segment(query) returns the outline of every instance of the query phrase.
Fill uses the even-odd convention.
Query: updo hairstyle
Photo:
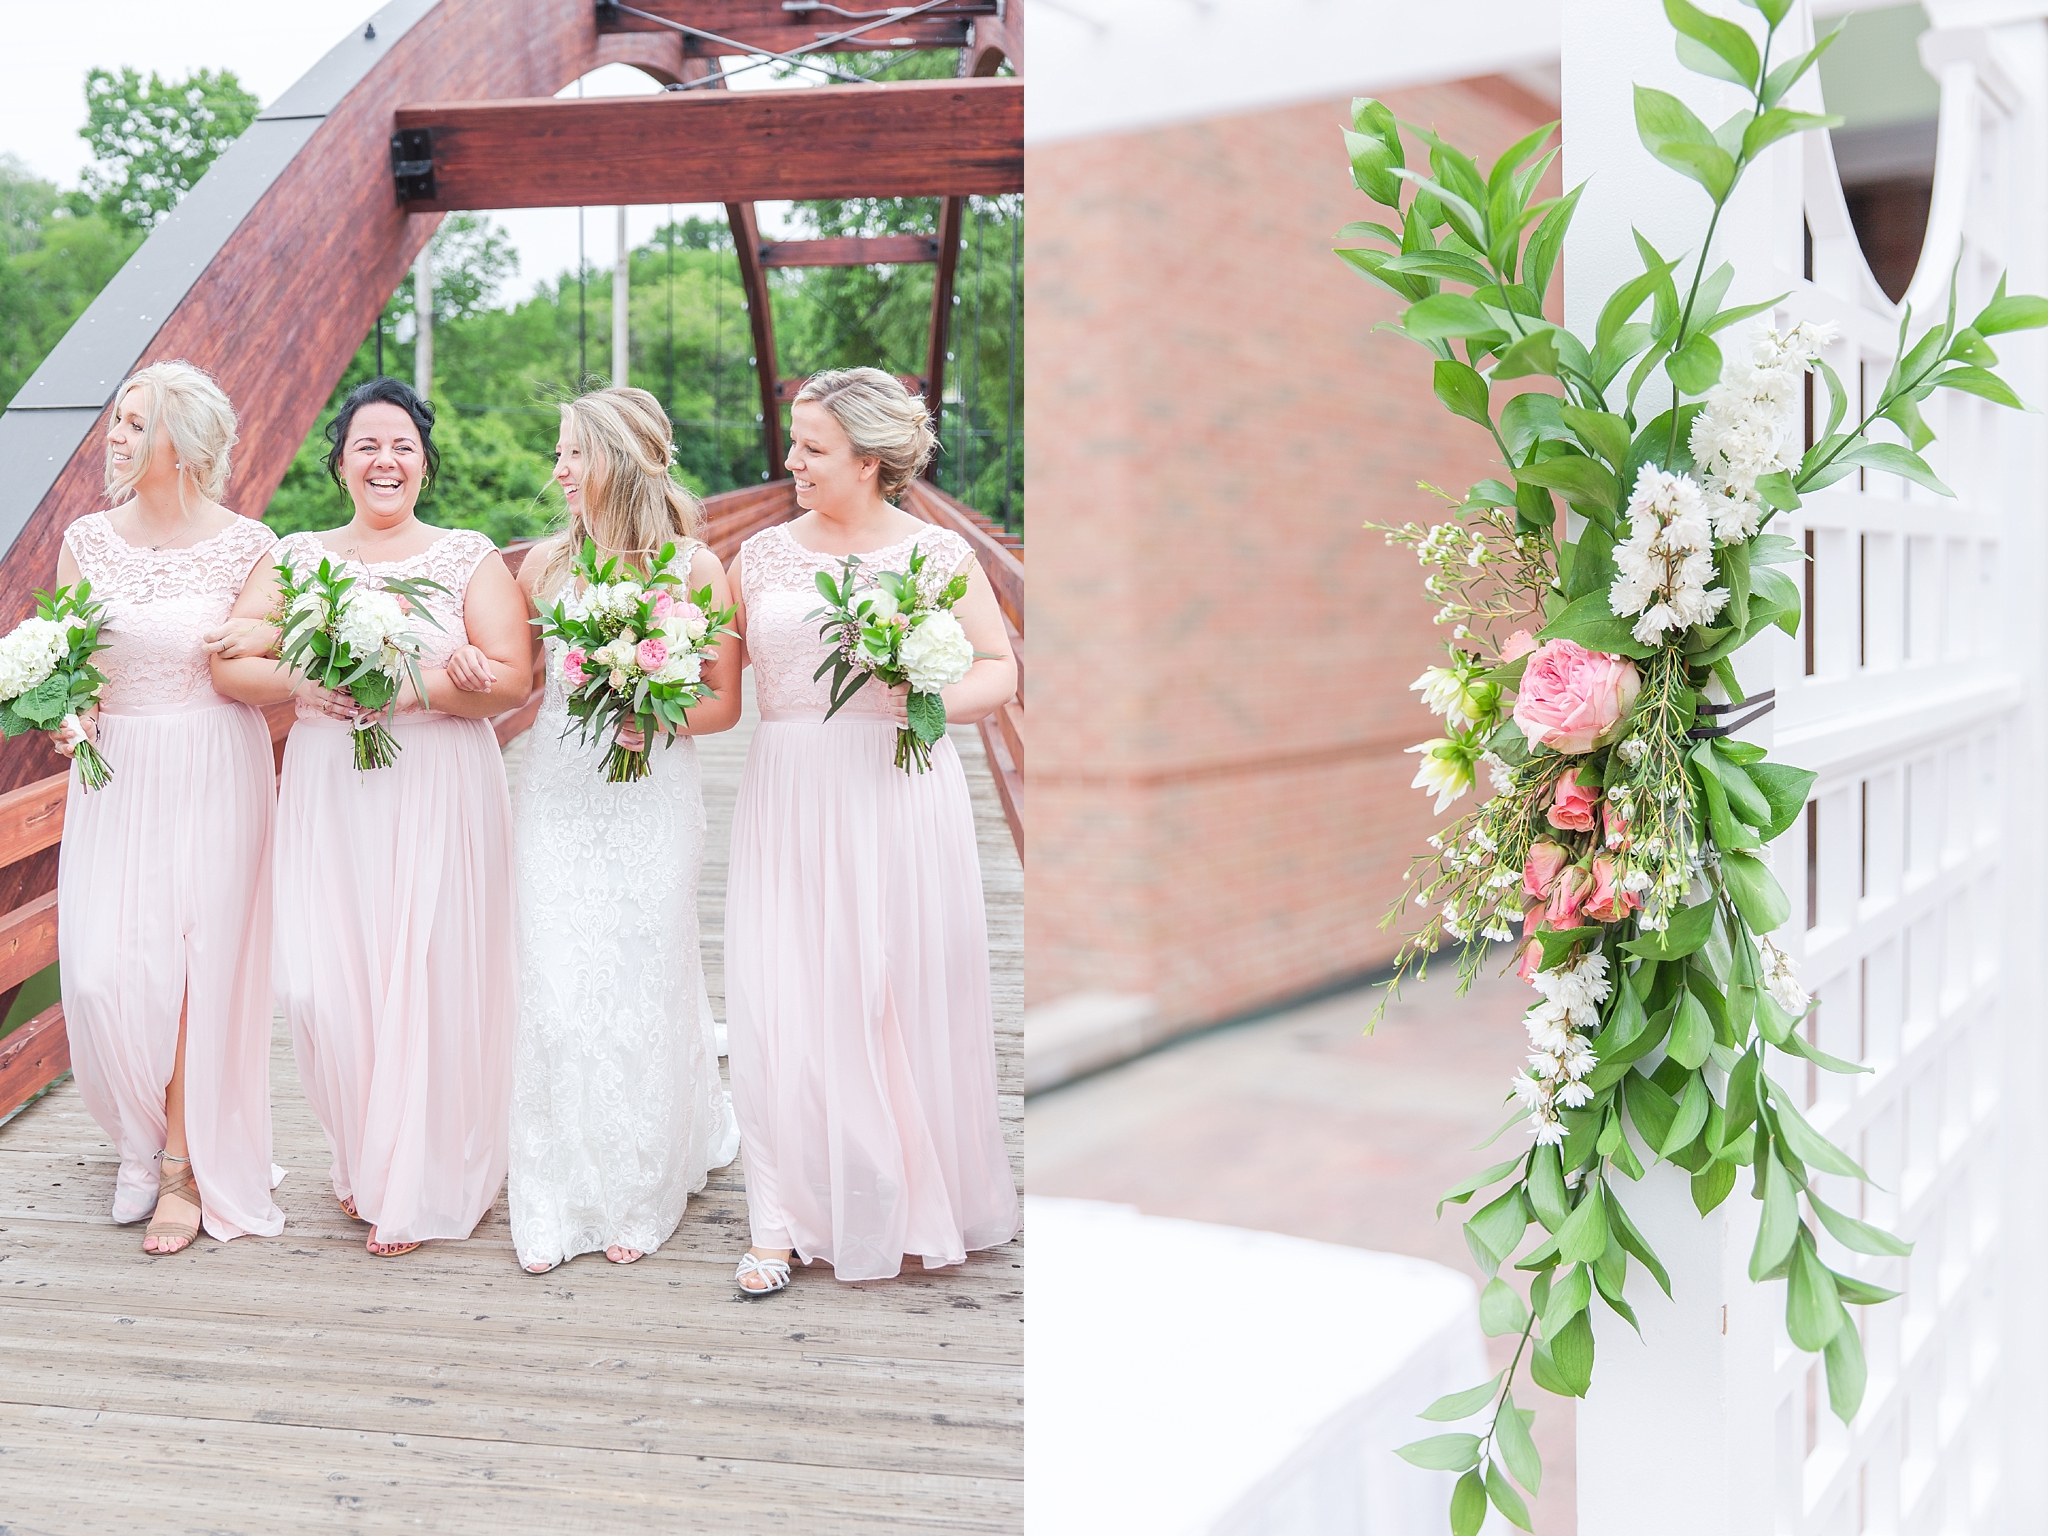
[[[879,460],[879,491],[886,500],[895,501],[931,460],[939,445],[923,398],[911,393],[897,377],[873,366],[820,372],[806,379],[795,400],[816,403],[830,412],[847,435],[855,455]]]

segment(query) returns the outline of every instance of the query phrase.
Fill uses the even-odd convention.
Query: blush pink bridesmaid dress
[[[839,570],[840,558],[812,553],[779,525],[745,542],[741,578],[761,713],[738,792],[731,846],[726,924],[726,982],[732,1091],[740,1124],[752,1244],[827,1260],[845,1282],[896,1276],[906,1253],[934,1269],[1009,1240],[1019,1228],[1019,1203],[999,1124],[985,915],[971,800],[952,742],[934,745],[929,773],[911,776],[893,766],[894,730],[882,689],[872,682],[827,724],[827,684],[812,677],[826,653],[809,612],[818,605],[816,573]],[[958,534],[934,528],[861,558],[867,569],[904,569],[915,542],[939,569],[960,569],[972,554]]]
[[[302,706],[285,748],[275,860],[275,985],[292,1032],[301,1081],[333,1150],[333,1188],[387,1244],[466,1238],[496,1199],[505,1179],[516,985],[510,804],[501,755],[490,723],[431,711],[400,714],[389,724],[402,750],[389,768],[357,771],[347,727]],[[462,595],[481,561],[498,558],[488,538],[472,530],[453,530],[407,561],[350,566],[367,578],[432,578],[453,595],[428,599],[441,628],[421,622],[422,668],[439,668],[465,641]],[[296,565],[332,556],[313,534],[293,534],[278,547]]]
[[[249,573],[275,544],[272,532],[247,518],[188,548],[153,551],[126,544],[102,513],[71,524],[64,541],[107,612],[97,664],[106,677],[96,737],[113,779],[87,794],[73,774],[67,796],[58,888],[60,975],[73,1068],[84,1103],[114,1143],[120,1162],[112,1207],[116,1222],[140,1221],[154,1209],[166,1132],[165,1093],[173,1070],[181,1008],[186,1012],[185,1110],[189,1151],[206,1233],[218,1240],[281,1233],[284,1217],[274,1202],[269,1077],[272,1006],[270,975],[270,864],[274,782],[269,734],[260,712],[215,693],[201,634],[226,620]]]

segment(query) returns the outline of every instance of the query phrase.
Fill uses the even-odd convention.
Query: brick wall
[[[1485,437],[1435,403],[1422,349],[1373,329],[1397,304],[1329,254],[1336,229],[1374,211],[1350,183],[1339,134],[1348,104],[1330,101],[1149,132],[1033,148],[1026,164],[1033,211],[1026,235],[1028,474],[1032,486],[1027,1001],[1039,1005],[1087,988],[1152,995],[1163,1032],[1238,1014],[1384,963],[1394,943],[1378,923],[1433,820],[1402,748],[1435,733],[1407,685],[1439,652],[1415,564],[1361,524],[1436,517],[1418,479],[1457,489],[1490,470]],[[1489,157],[1551,114],[1519,89],[1493,79],[1406,90],[1388,97],[1396,112]]]

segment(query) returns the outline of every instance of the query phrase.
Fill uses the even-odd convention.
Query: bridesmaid
[[[892,506],[936,448],[923,403],[877,368],[815,374],[796,397],[788,462],[803,515],[748,538],[731,569],[748,658],[756,668],[762,708],[738,793],[733,827],[726,927],[729,1049],[753,1244],[736,1271],[743,1295],[761,1296],[788,1286],[791,1252],[830,1263],[840,1281],[894,1277],[908,1254],[934,1269],[1009,1240],[1019,1228],[1019,1205],[998,1119],[985,918],[971,805],[961,763],[948,739],[933,746],[930,773],[909,775],[893,766],[894,732],[906,717],[905,695],[871,683],[826,724],[827,683],[813,677],[826,653],[815,622],[816,578],[856,552],[867,570],[904,569],[914,546],[925,551],[933,575],[968,574],[969,590],[954,611],[981,659],[944,696],[949,720],[974,721],[1014,695],[1017,672],[994,595],[966,540]]]
[[[739,644],[728,638],[707,662],[703,677],[717,695],[690,710],[687,734],[649,751],[649,777],[632,784],[604,783],[607,742],[577,740],[560,675],[561,644],[550,641],[545,698],[520,768],[515,807],[521,982],[514,1062],[508,1195],[512,1235],[523,1268],[540,1274],[579,1254],[601,1250],[613,1264],[632,1263],[668,1240],[711,1168],[731,1163],[739,1138],[721,1081],[699,945],[698,884],[707,830],[695,737],[731,728],[739,714]],[[671,474],[672,428],[658,400],[644,390],[608,387],[564,403],[555,474],[567,507],[567,527],[530,551],[518,577],[534,615],[554,606],[575,584],[574,562],[586,539],[644,577],[665,545],[676,545],[690,591],[710,587],[715,608],[729,605],[724,567],[695,536],[700,514],[696,502]]]
[[[66,530],[55,576],[59,586],[87,580],[107,607],[97,665],[107,678],[98,710],[55,738],[68,758],[81,734],[97,742],[114,772],[109,784],[86,794],[74,775],[67,794],[58,886],[60,976],[73,1068],[86,1106],[114,1143],[119,1160],[112,1217],[126,1224],[154,1212],[141,1246],[151,1254],[179,1253],[204,1229],[217,1240],[281,1233],[284,1218],[271,1197],[269,871],[273,789],[269,737],[261,714],[214,691],[208,650],[235,649],[239,630],[222,625],[252,566],[263,562],[275,539],[268,529],[221,506],[237,427],[231,404],[212,377],[184,361],[146,366],[118,389],[106,437],[105,488],[113,509],[81,518]]]
[[[530,644],[522,598],[500,556],[481,532],[432,528],[415,517],[415,502],[438,468],[431,407],[402,382],[384,376],[354,389],[329,427],[328,472],[355,507],[347,526],[280,540],[277,554],[299,566],[327,557],[347,563],[360,580],[431,578],[449,591],[426,602],[438,624],[419,622],[426,698],[402,684],[393,731],[402,749],[391,767],[357,772],[348,731],[359,712],[346,693],[328,691],[265,658],[222,664],[222,689],[255,704],[294,697],[298,715],[284,754],[275,860],[276,992],[291,1026],[301,1080],[333,1149],[332,1187],[347,1214],[372,1225],[366,1249],[379,1258],[410,1252],[427,1239],[465,1239],[495,1200],[504,1179],[515,995],[510,812],[503,766],[488,717],[522,703],[530,687]],[[268,563],[244,589],[235,613],[253,618],[272,612],[279,587]]]

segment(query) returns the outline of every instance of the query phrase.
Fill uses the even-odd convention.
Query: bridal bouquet
[[[0,640],[0,734],[11,740],[33,729],[47,730],[60,725],[78,730],[78,711],[96,703],[105,680],[91,658],[108,643],[100,638],[104,607],[91,597],[89,581],[36,594],[37,612]],[[82,788],[89,793],[109,783],[113,771],[92,743],[80,735],[73,752]]]
[[[1867,466],[1949,494],[1920,453],[1934,437],[1917,407],[1944,387],[2019,407],[1995,368],[1994,335],[2048,324],[2048,299],[1996,293],[1965,323],[1952,286],[1946,317],[1920,328],[1908,312],[1889,374],[1851,423],[1852,394],[1824,359],[1830,330],[1781,315],[1787,296],[1724,307],[1734,270],[1710,265],[1712,222],[1697,251],[1666,256],[1637,235],[1643,270],[1611,294],[1589,338],[1544,319],[1544,301],[1580,191],[1537,202],[1549,127],[1515,144],[1489,169],[1422,129],[1428,170],[1408,167],[1401,127],[1382,103],[1359,100],[1346,139],[1356,184],[1391,217],[1347,226],[1340,256],[1406,302],[1399,329],[1431,352],[1439,401],[1489,434],[1505,473],[1474,484],[1441,523],[1384,530],[1419,557],[1450,655],[1414,683],[1443,732],[1412,750],[1439,814],[1486,781],[1480,804],[1432,838],[1389,922],[1411,905],[1427,914],[1397,953],[1395,983],[1450,943],[1467,984],[1497,943],[1538,995],[1525,1016],[1529,1053],[1508,1084],[1533,1144],[1447,1191],[1443,1203],[1482,1202],[1463,1230],[1482,1273],[1481,1325],[1520,1338],[1508,1370],[1429,1407],[1425,1420],[1477,1423],[1403,1448],[1409,1462],[1456,1473],[1450,1528],[1472,1536],[1492,1506],[1525,1530],[1543,1470],[1512,1387],[1523,1369],[1545,1390],[1582,1397],[1593,1374],[1595,1304],[1635,1324],[1623,1287],[1633,1260],[1669,1295],[1670,1277],[1625,1208],[1626,1188],[1660,1160],[1683,1170],[1703,1217],[1747,1177],[1762,1214],[1748,1270],[1753,1281],[1785,1280],[1789,1339],[1823,1357],[1832,1409],[1846,1422],[1858,1410],[1867,1378],[1858,1327],[1847,1311],[1897,1294],[1833,1266],[1820,1235],[1854,1254],[1902,1257],[1911,1247],[1822,1198],[1816,1176],[1867,1177],[1800,1113],[1806,1070],[1863,1071],[1816,1048],[1801,1025],[1813,1004],[1772,935],[1791,915],[1767,849],[1803,815],[1813,776],[1730,736],[1770,707],[1770,694],[1745,698],[1730,660],[1771,627],[1799,631],[1801,545],[1770,528],[1808,494]],[[1638,134],[1653,156],[1704,188],[1717,221],[1742,176],[1772,142],[1838,121],[1779,105],[1833,39],[1771,65],[1790,0],[1755,0],[1763,33],[1667,0],[1683,64],[1746,89],[1750,105],[1712,129],[1674,95],[1636,88]],[[1802,435],[1796,407],[1808,398],[1815,430]]]
[[[296,570],[286,558],[276,564],[280,593],[274,620],[280,631],[277,653],[287,666],[328,689],[345,690],[368,714],[356,723],[353,742],[354,764],[359,771],[390,766],[401,748],[385,724],[393,715],[399,686],[408,675],[423,706],[427,696],[418,661],[422,643],[409,622],[416,615],[441,628],[423,601],[429,592],[447,593],[444,586],[428,579],[381,579],[375,585],[345,573],[345,566],[324,557],[316,565]]]
[[[820,631],[829,651],[814,676],[833,675],[828,721],[873,677],[889,687],[908,683],[908,724],[897,733],[895,765],[906,772],[928,772],[931,746],[943,736],[947,719],[940,690],[964,678],[977,656],[951,609],[968,590],[964,573],[947,578],[928,568],[928,557],[914,544],[905,572],[877,571],[869,582],[856,583],[862,567],[859,556],[846,556],[839,581],[820,571],[815,580],[827,603],[805,617],[823,620]]]
[[[618,733],[629,726],[641,731],[644,744],[659,733],[668,743],[686,722],[688,708],[715,694],[702,679],[702,668],[722,637],[733,632],[734,607],[714,608],[712,588],[686,589],[689,555],[671,542],[660,551],[651,574],[641,580],[614,558],[598,563],[595,543],[586,539],[574,569],[581,586],[562,597],[539,622],[544,639],[559,640],[566,648],[560,661],[570,717],[581,724],[584,743],[609,725],[612,743],[606,758],[605,783],[634,782],[649,773],[647,746],[629,750],[618,742]]]

